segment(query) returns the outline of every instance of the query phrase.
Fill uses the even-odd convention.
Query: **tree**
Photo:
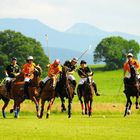
[[[35,63],[40,65],[42,68],[42,69],[46,71],[46,65],[48,62],[48,58],[45,54],[43,48],[41,46],[40,42],[39,42],[32,38],[24,36],[24,35],[19,32],[17,32],[9,30],[5,30],[0,32],[0,78],[3,77],[3,73],[5,68],[10,61],[12,57],[17,57],[18,61],[18,63],[22,68],[22,65],[26,62],[26,58],[31,55],[32,56],[35,58]]]
[[[101,61],[106,63],[106,68],[109,69],[109,70],[122,68],[123,64],[126,60],[126,55],[128,52],[132,52],[135,58],[137,58],[137,55],[139,52],[140,47],[138,43],[134,40],[132,40],[128,41],[124,39],[121,37],[107,37],[109,38],[104,38],[97,46],[94,52],[94,61],[95,63],[100,62],[101,62]]]

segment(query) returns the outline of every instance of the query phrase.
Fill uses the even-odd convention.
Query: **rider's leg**
[[[29,78],[25,78],[24,82],[25,80],[24,89],[24,94],[25,98],[29,98],[29,94],[28,96],[29,92],[28,94],[28,89],[30,82],[31,79]]]
[[[100,96],[100,95],[97,90],[97,86],[95,82],[92,82],[92,86],[93,85],[96,96]]]
[[[74,76],[72,75],[68,75],[68,79],[70,80],[73,85],[74,91],[75,96],[76,95],[75,91],[76,85],[77,84]]]

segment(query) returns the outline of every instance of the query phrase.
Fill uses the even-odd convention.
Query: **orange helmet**
[[[60,60],[59,59],[55,59],[54,64],[59,65],[60,64]]]

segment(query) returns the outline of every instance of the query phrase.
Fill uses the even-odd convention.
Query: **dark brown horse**
[[[64,66],[62,66],[62,72],[60,74],[59,81],[57,82],[56,89],[56,94],[60,96],[61,101],[62,105],[61,103],[61,109],[62,113],[64,111],[66,111],[65,102],[65,98],[69,99],[68,100],[68,116],[70,119],[71,115],[71,106],[74,95],[74,86],[71,81],[67,78],[67,74],[68,68]]]
[[[47,109],[46,118],[49,118],[51,108],[55,99],[55,90],[53,86],[53,79],[52,78],[48,80],[43,87],[43,88],[41,92],[41,98],[40,96],[41,100],[41,110],[39,118],[42,118],[43,116],[45,102],[48,101],[49,103]]]
[[[5,85],[5,81],[4,83],[0,85],[0,99],[2,99],[4,103],[4,105],[2,107],[2,112],[3,118],[6,118],[6,114],[5,110],[9,103],[10,99],[13,99],[13,93],[11,91],[9,92],[8,93]],[[22,73],[20,73],[16,78],[16,82],[23,81],[24,77]],[[10,110],[10,113],[13,112],[14,108],[15,110],[15,106],[14,104],[13,109]]]
[[[130,78],[124,78],[125,89],[124,92],[126,96],[127,102],[126,101],[126,106],[124,116],[125,118],[125,116],[130,114],[131,112],[131,108],[132,104],[131,97],[136,97],[136,109],[139,109],[138,98],[139,100],[140,88],[140,84],[138,79],[138,75],[135,68],[132,64],[129,63],[130,69],[130,76],[131,74]]]
[[[87,106],[88,108],[88,115],[91,116],[92,112],[92,105],[94,93],[94,89],[92,85],[92,82],[91,77],[87,76],[87,80],[85,81],[83,85],[77,85],[79,86],[77,88],[77,93],[80,101],[82,110],[82,114],[85,114],[83,113],[87,114]],[[84,104],[82,99],[82,97],[84,100]],[[81,86],[81,90],[80,87],[80,86]]]
[[[34,76],[30,83],[28,88],[29,98],[31,100],[35,103],[36,107],[37,116],[39,116],[39,85],[41,72],[41,68],[40,67],[36,67],[34,71]],[[24,87],[24,82],[20,82],[14,81],[16,82],[12,83],[11,92],[13,95],[14,104],[15,110],[14,109],[15,114],[15,118],[18,118],[20,104],[25,100],[25,94],[23,89]]]

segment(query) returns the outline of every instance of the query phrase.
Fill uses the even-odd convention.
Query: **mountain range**
[[[60,58],[63,63],[66,59],[70,59],[74,57],[80,57],[81,54],[91,45],[92,47],[83,57],[82,59],[85,59],[88,63],[92,64],[93,62],[93,54],[94,50],[97,45],[103,38],[111,36],[120,36],[128,40],[133,39],[140,43],[140,37],[135,35],[128,34],[119,32],[108,32],[86,23],[77,23],[70,28],[65,31],[62,32],[52,28],[49,26],[40,22],[39,20],[33,19],[26,19],[20,18],[16,19],[12,18],[2,18],[4,19],[0,19],[0,30],[2,31],[7,29],[14,30],[20,32],[29,37],[35,38],[36,40],[40,41],[47,55],[49,54],[50,55],[50,59],[53,60],[56,58]],[[46,38],[46,34],[48,38],[47,40]]]

